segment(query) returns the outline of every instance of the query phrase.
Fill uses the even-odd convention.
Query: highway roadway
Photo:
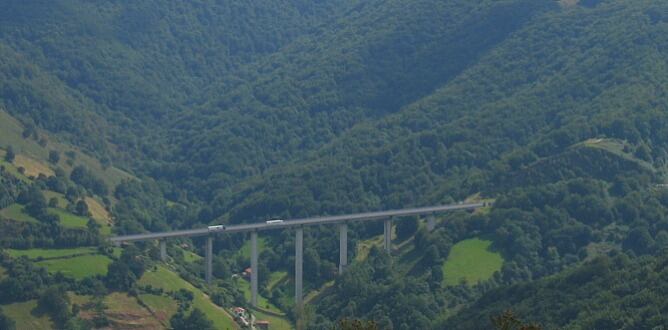
[[[482,201],[477,203],[465,203],[437,206],[405,209],[363,213],[333,216],[328,216],[288,220],[279,223],[269,224],[265,222],[249,224],[245,224],[225,226],[225,230],[210,231],[208,227],[197,229],[183,230],[164,232],[139,234],[113,237],[109,240],[114,243],[171,238],[180,237],[191,237],[227,233],[249,232],[265,230],[269,230],[337,223],[344,223],[352,221],[360,221],[386,219],[392,217],[396,217],[420,215],[427,215],[441,212],[459,210],[470,210],[486,206]]]

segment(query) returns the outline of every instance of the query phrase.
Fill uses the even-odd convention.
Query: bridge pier
[[[259,306],[258,305],[258,258],[257,235],[257,231],[253,231],[251,234],[251,305],[255,307]]]
[[[213,243],[213,237],[211,236],[207,236],[206,242],[205,255],[206,270],[205,271],[205,279],[206,283],[211,284],[212,282],[212,263],[213,253],[212,249]]]
[[[427,227],[428,231],[433,231],[435,228],[435,219],[433,215],[431,215],[427,217]]]
[[[348,224],[344,223],[339,225],[340,245],[340,257],[339,270],[339,274],[343,274],[344,271],[347,265],[347,225]]]
[[[167,261],[166,240],[161,240],[159,241],[160,253],[160,257],[163,262]]]
[[[302,311],[303,297],[303,288],[302,284],[303,276],[303,228],[299,226],[296,230],[295,245],[295,305],[298,311]]]
[[[391,251],[391,235],[392,227],[391,218],[389,218],[384,220],[384,248],[386,252],[390,253]]]

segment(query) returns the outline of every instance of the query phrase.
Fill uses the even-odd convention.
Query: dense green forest
[[[0,13],[0,109],[19,124],[3,123],[0,141],[0,306],[0,327],[12,328],[20,305],[32,303],[58,328],[120,327],[110,311],[124,292],[150,310],[170,310],[169,317],[155,317],[162,327],[185,328],[190,321],[219,329],[225,321],[212,318],[216,307],[248,306],[243,282],[233,277],[248,266],[246,237],[225,235],[214,242],[214,286],[203,284],[203,238],[168,243],[169,263],[160,262],[157,245],[147,242],[116,249],[105,243],[109,235],[191,228],[220,223],[239,223],[439,204],[484,198],[496,201],[490,209],[444,215],[432,232],[417,218],[397,219],[395,249],[388,255],[373,242],[383,229],[380,223],[350,224],[350,257],[354,262],[343,275],[337,275],[338,237],[334,227],[309,228],[305,232],[305,275],[308,309],[297,315],[292,298],[294,237],[290,231],[263,235],[259,269],[263,308],[307,329],[343,328],[342,319],[363,319],[382,329],[492,328],[508,309],[521,320],[547,328],[653,328],[668,325],[665,297],[668,242],[668,93],[668,4],[649,0],[454,0],[192,1],[139,0],[130,2],[65,0],[34,2],[9,0]],[[503,264],[482,280],[452,279],[447,266],[457,245],[474,239],[485,243]],[[100,264],[100,273],[64,274],[57,263],[85,256]]]

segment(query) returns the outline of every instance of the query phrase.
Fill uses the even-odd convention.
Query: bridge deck
[[[318,217],[288,220],[279,223],[269,224],[265,222],[259,223],[226,226],[225,229],[213,232],[206,228],[153,233],[137,234],[113,237],[109,239],[113,243],[147,240],[181,237],[190,237],[224,233],[250,232],[252,231],[282,229],[307,226],[355,221],[377,220],[392,217],[422,215],[457,210],[467,210],[474,209],[485,206],[485,203],[466,203],[428,207],[361,213],[344,215]]]

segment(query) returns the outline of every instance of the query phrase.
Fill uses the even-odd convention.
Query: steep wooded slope
[[[210,198],[215,190],[224,189],[245,176],[261,173],[277,164],[302,157],[338,137],[356,124],[390,115],[453,79],[533,17],[554,6],[550,1],[484,1],[480,2],[458,1],[436,2],[419,0],[407,4],[402,1],[371,1],[358,6],[316,33],[305,36],[273,55],[244,68],[243,81],[229,90],[219,86],[211,87],[210,102],[179,117],[172,140],[179,144],[172,163],[151,172],[156,176],[166,176],[182,185],[195,188],[205,198]]]
[[[276,169],[239,186],[220,198],[235,208],[230,217],[241,219],[284,211],[297,215],[381,207],[395,207],[412,203],[430,203],[466,196],[482,190],[498,190],[499,185],[522,184],[513,178],[522,168],[547,157],[569,152],[568,148],[590,138],[607,137],[628,141],[627,151],[660,166],[665,161],[667,133],[662,123],[668,119],[663,111],[668,105],[668,96],[663,88],[668,74],[664,65],[668,40],[665,33],[668,26],[655,18],[652,13],[666,10],[665,6],[650,2],[624,2],[616,1],[591,9],[585,8],[551,13],[534,20],[434,93],[403,108],[400,112],[374,122],[360,124],[305,159]],[[629,48],[630,40],[638,45]]]
[[[107,121],[96,119],[92,131],[104,134],[100,137],[82,129],[70,136],[74,142],[85,145],[93,152],[106,153],[104,142],[113,142],[125,150],[115,155],[119,160],[128,153],[140,158],[157,157],[166,148],[140,139],[150,133],[154,140],[162,135],[166,116],[182,110],[197,99],[202,89],[232,72],[241,65],[276,51],[284,45],[333,17],[355,1],[296,1],[231,2],[219,3],[214,1],[178,2],[148,0],[128,2],[110,0],[93,3],[75,0],[33,2],[7,1],[0,16],[0,42],[3,60],[3,101],[8,111],[53,131],[70,132],[75,128],[93,126],[86,118],[95,113]],[[63,115],[47,114],[41,109],[59,110]]]

